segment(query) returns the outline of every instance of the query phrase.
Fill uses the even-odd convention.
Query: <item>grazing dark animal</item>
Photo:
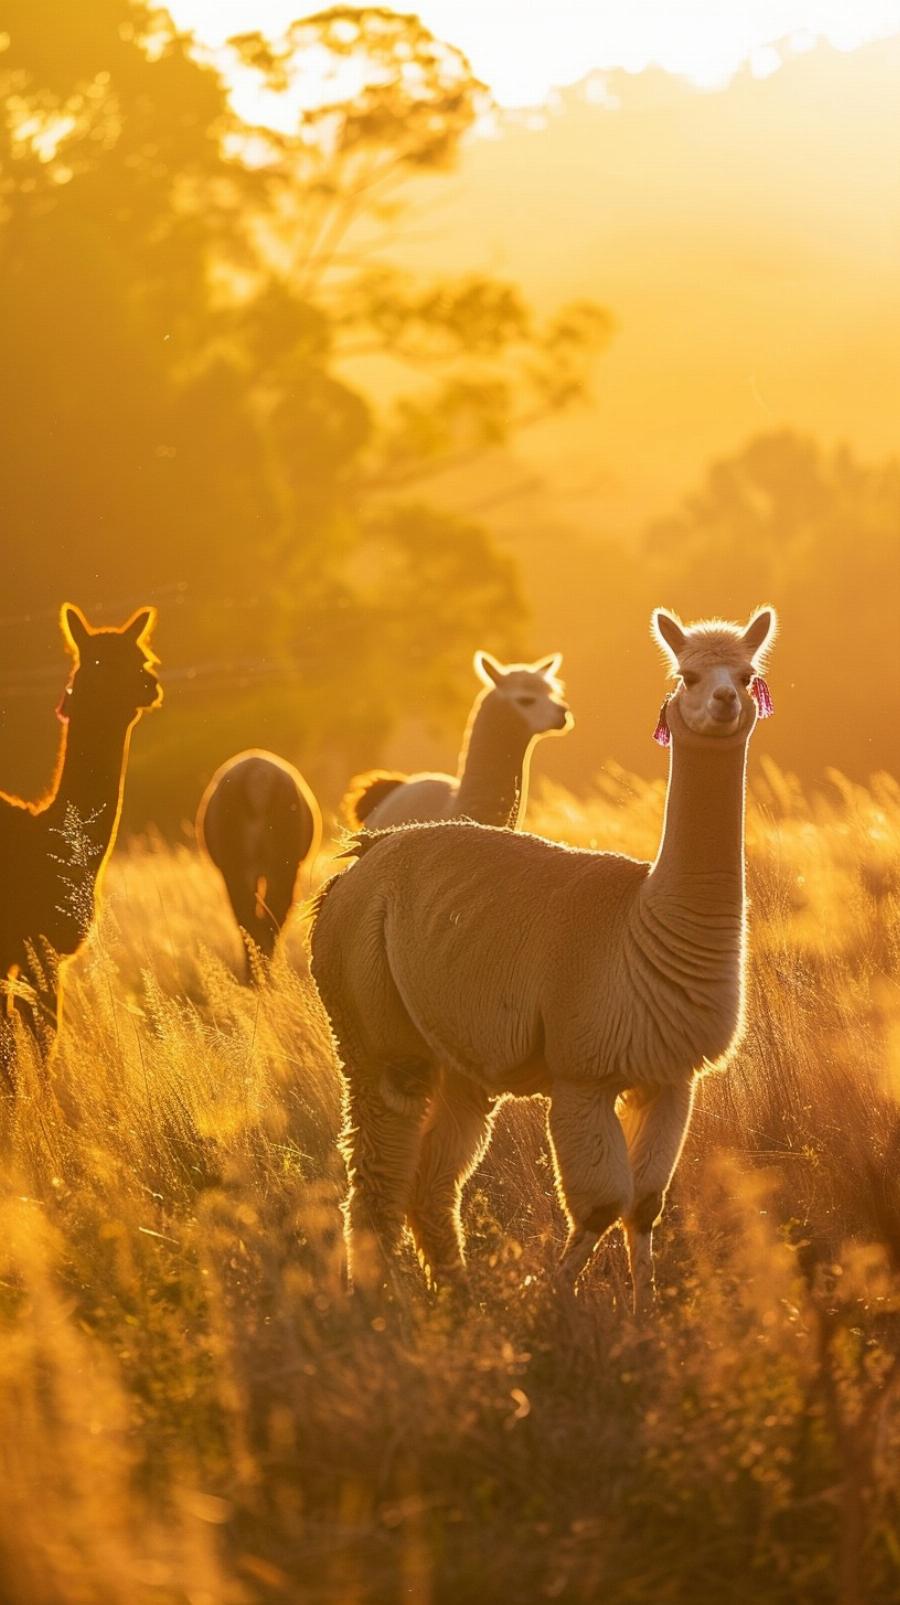
[[[474,666],[482,685],[470,712],[456,777],[435,772],[410,775],[373,770],[352,780],[342,808],[351,829],[379,830],[398,825],[444,819],[467,818],[488,825],[515,828],[525,814],[531,754],[537,741],[547,735],[559,735],[571,729],[573,722],[558,675],[562,660],[558,653],[534,663],[502,665],[485,651],[475,653]]]
[[[62,732],[56,767],[48,795],[33,803],[0,792],[0,1057],[6,1075],[12,1075],[15,1015],[31,1026],[43,1048],[51,1044],[61,1017],[58,960],[75,954],[90,931],[103,870],[116,840],[132,729],[144,710],[159,706],[162,696],[149,639],[156,616],[155,608],[140,608],[121,627],[93,629],[77,607],[66,603],[60,613],[61,628],[75,664],[58,709]]]
[[[297,877],[301,864],[317,851],[321,836],[321,815],[316,799],[299,771],[280,757],[253,748],[231,758],[218,769],[207,786],[199,806],[196,824],[197,839],[221,874],[244,942],[247,980],[254,980],[253,951],[258,950],[269,960],[272,956],[281,930],[294,901]]]

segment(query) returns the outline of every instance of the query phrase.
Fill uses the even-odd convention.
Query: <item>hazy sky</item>
[[[475,69],[506,107],[536,105],[552,90],[582,78],[593,69],[620,67],[635,71],[654,63],[710,86],[724,82],[745,61],[761,76],[777,69],[779,57],[772,48],[773,41],[790,39],[793,50],[806,48],[819,36],[846,50],[873,38],[900,32],[900,0],[420,0],[416,6],[396,5],[398,10],[416,10],[431,29],[466,51]],[[214,45],[234,33],[256,29],[275,34],[294,18],[317,8],[300,0],[167,0],[173,16]]]

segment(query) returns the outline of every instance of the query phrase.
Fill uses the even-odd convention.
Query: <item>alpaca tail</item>
[[[407,777],[403,774],[377,770],[372,770],[353,778],[341,806],[344,817],[351,830],[357,830],[363,827],[366,820],[374,809],[383,799],[406,781]]]

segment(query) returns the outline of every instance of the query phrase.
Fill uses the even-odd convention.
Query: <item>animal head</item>
[[[761,671],[777,630],[777,617],[773,607],[757,609],[745,627],[717,619],[685,627],[674,614],[660,608],[654,611],[651,628],[655,638],[679,684],[663,705],[655,737],[663,745],[669,744],[668,716],[673,710],[693,735],[718,740],[748,735],[758,717],[767,717],[772,711],[772,701]]]
[[[563,655],[556,653],[534,663],[503,665],[485,651],[477,651],[474,658],[474,667],[479,677],[494,695],[501,699],[516,712],[533,735],[560,733],[571,728],[574,721],[563,694],[564,688],[558,677]]]
[[[154,607],[139,608],[121,627],[92,628],[78,606],[66,603],[61,609],[60,622],[66,643],[76,662],[59,710],[60,717],[66,720],[77,707],[88,706],[127,718],[134,718],[143,710],[160,706],[163,693],[153,668],[159,662],[148,643],[157,615]]]

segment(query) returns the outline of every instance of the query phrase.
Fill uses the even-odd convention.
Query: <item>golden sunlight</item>
[[[557,90],[582,79],[592,72],[618,68],[637,73],[655,65],[707,88],[721,87],[745,64],[756,77],[776,72],[786,54],[803,52],[821,38],[842,51],[900,32],[900,0],[750,0],[744,5],[731,0],[695,0],[675,5],[669,0],[635,0],[617,7],[600,7],[591,0],[486,0],[422,0],[414,9],[431,30],[465,50],[475,70],[490,86],[501,106],[515,108],[540,106]],[[306,9],[295,0],[171,0],[170,9],[177,21],[214,47],[235,34],[256,29],[275,36]],[[256,88],[248,78],[234,98],[243,114],[252,115]],[[268,110],[277,110],[269,97]]]
[[[350,0],[4,0],[0,41],[0,349],[16,382],[1,388],[0,826],[0,1605],[517,1605],[900,1605],[900,561],[900,0],[399,0]]]

